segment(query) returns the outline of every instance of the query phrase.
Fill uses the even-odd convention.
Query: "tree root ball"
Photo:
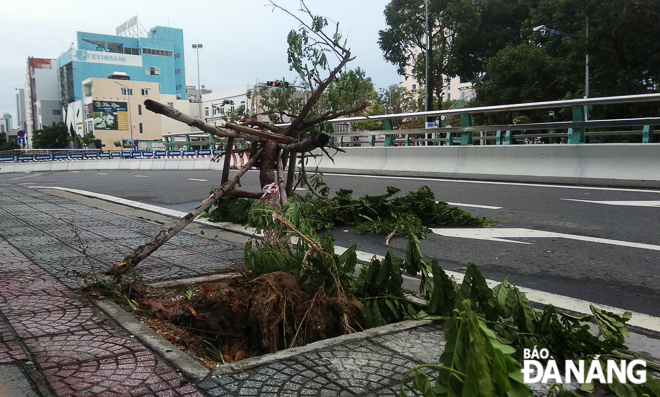
[[[276,272],[263,275],[253,280],[234,280],[228,283],[207,284],[201,287],[203,293],[201,297],[190,302],[189,308],[183,306],[180,315],[195,313],[190,326],[206,332],[207,336],[226,346],[225,355],[235,359],[273,352],[359,331],[365,328],[365,323],[362,304],[352,295],[345,294],[335,297],[326,296],[323,289],[299,285],[294,276],[283,272]]]

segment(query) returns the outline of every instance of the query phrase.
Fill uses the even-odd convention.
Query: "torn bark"
[[[248,171],[256,162],[261,152],[259,151],[256,156],[252,157],[245,166],[238,171],[232,178],[218,188],[189,213],[182,218],[176,223],[170,227],[162,230],[149,242],[137,248],[120,263],[115,265],[105,273],[109,275],[116,275],[124,273],[131,267],[136,265],[146,258],[189,224],[199,215],[208,208],[219,198],[233,187],[240,177]]]

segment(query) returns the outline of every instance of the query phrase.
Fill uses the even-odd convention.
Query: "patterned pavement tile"
[[[94,332],[83,331],[29,339],[25,341],[26,345],[35,356],[43,369],[50,369],[70,365],[81,365],[88,362],[93,362],[114,357],[122,357],[120,363],[130,366],[152,362],[155,358],[144,346],[127,338],[111,336],[107,331],[101,330]]]
[[[27,357],[19,345],[17,340],[11,332],[6,324],[0,322],[0,363],[9,363],[21,360],[27,360]]]

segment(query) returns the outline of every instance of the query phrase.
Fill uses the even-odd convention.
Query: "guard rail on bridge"
[[[588,136],[609,135],[642,135],[642,143],[656,142],[658,133],[653,131],[653,126],[660,125],[660,117],[594,120],[585,120],[584,108],[589,106],[654,102],[660,101],[660,94],[634,95],[529,103],[455,109],[410,113],[380,115],[345,118],[333,120],[336,132],[338,124],[347,124],[362,121],[372,121],[381,120],[385,122],[386,131],[364,131],[333,134],[334,142],[337,146],[349,146],[353,147],[382,145],[387,146],[412,146],[421,142],[428,144],[447,144],[472,145],[475,131],[483,134],[480,138],[483,145],[492,140],[495,145],[509,145],[521,138],[548,138],[564,139],[565,143],[576,144],[585,143]],[[479,114],[531,110],[558,109],[561,108],[572,108],[573,121],[495,125],[473,125],[473,116]],[[440,118],[461,115],[462,126],[419,129],[393,130],[392,119],[430,118]],[[635,130],[619,130],[627,127],[639,127]],[[610,129],[606,131],[589,131],[589,129]],[[358,140],[349,140],[344,138],[353,138]],[[414,138],[420,135],[424,138]],[[566,130],[563,133],[557,130]]]

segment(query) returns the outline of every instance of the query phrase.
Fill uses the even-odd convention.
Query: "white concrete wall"
[[[615,186],[660,187],[660,144],[585,144],[581,145],[539,145],[391,147],[346,148],[346,153],[339,153],[334,157],[335,163],[323,156],[319,163],[319,169],[324,172],[400,176],[407,176],[528,182]]]
[[[339,153],[334,157],[335,163],[323,156],[316,160],[310,159],[307,169],[313,169],[317,160],[321,171],[354,174],[448,178],[590,185],[644,187],[660,188],[660,144],[593,144],[571,145],[560,145],[459,146],[346,148],[346,153]],[[212,162],[210,158],[182,158],[178,159],[128,159],[7,163],[0,163],[0,173],[43,171],[100,170],[221,170],[222,162]],[[237,165],[232,159],[232,165],[240,166],[240,158]]]

